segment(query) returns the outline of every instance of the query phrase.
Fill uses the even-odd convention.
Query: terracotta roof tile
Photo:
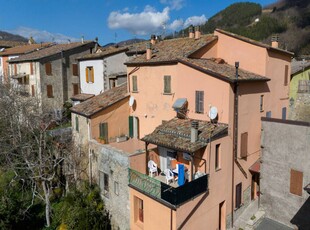
[[[38,51],[23,55],[17,58],[12,59],[8,62],[15,62],[32,61],[41,59],[52,55],[61,53],[62,51],[66,51],[79,47],[85,46],[91,43],[92,43],[96,44],[92,41],[87,41],[83,43],[79,42],[75,42],[66,44],[56,44],[54,45]]]
[[[198,140],[194,143],[191,142],[191,125],[192,119],[182,119],[174,118],[160,125],[150,134],[141,139],[146,142],[154,144],[181,151],[192,153],[206,146],[209,142],[210,136],[213,140],[221,137],[227,135],[228,129],[228,124],[212,124],[211,122],[198,120]]]
[[[37,50],[38,49],[42,49],[52,45],[52,43],[44,43],[40,44],[29,44],[18,46],[11,48],[6,49],[2,52],[0,52],[0,56],[18,55],[23,54],[29,53]]]
[[[151,63],[171,61],[175,61],[179,58],[188,57],[189,55],[217,39],[217,37],[212,35],[202,35],[200,39],[188,38],[179,38],[161,41],[152,46],[152,57],[150,60],[146,60],[146,55],[142,55],[128,62],[127,64],[146,63]]]
[[[113,88],[103,93],[89,99],[77,105],[72,107],[71,110],[74,113],[79,114],[83,116],[89,117],[102,110],[125,98],[129,96],[127,92],[127,84],[126,84],[121,85],[121,86]]]
[[[224,80],[231,82],[235,80],[236,72],[236,71],[235,67],[225,63],[221,60],[213,59],[197,59],[187,58],[183,58],[178,60],[184,64],[190,65],[191,67],[195,68],[195,67],[201,70],[206,72],[208,74],[212,75],[212,74],[221,78]],[[238,81],[267,81],[271,79],[239,68],[238,73]]]
[[[79,59],[79,60],[96,59],[101,59],[109,56],[112,55],[119,53],[128,51],[128,48],[126,47],[120,47],[110,46],[108,47],[100,47],[96,53],[90,54],[85,55],[77,59]]]
[[[71,97],[71,100],[76,101],[85,101],[95,96],[94,94],[90,94],[80,93],[82,94],[78,94]]]

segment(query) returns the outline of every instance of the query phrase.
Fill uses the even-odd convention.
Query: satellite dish
[[[213,120],[217,117],[218,113],[218,111],[216,107],[212,106],[209,111],[209,116],[211,120]]]
[[[129,106],[132,107],[134,103],[135,99],[133,96],[130,96],[129,102]]]

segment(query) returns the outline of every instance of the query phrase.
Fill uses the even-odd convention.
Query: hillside
[[[1,31],[0,32],[0,40],[15,41],[27,42],[29,40],[19,35],[12,34],[7,32]]]
[[[271,39],[272,34],[279,34],[280,47],[287,50],[295,52],[296,56],[306,55],[310,55],[310,0],[281,0],[270,5],[263,9],[259,4],[247,2],[233,4],[218,13],[212,17],[203,25],[201,27],[202,32],[206,34],[213,32],[215,28],[219,28],[269,44]],[[188,31],[188,28],[183,31],[178,32],[179,36]]]

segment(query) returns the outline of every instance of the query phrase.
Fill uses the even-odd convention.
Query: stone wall
[[[310,122],[310,93],[298,93],[296,97],[296,100],[294,104],[291,104],[290,109],[289,117],[291,120],[295,120],[304,121]]]
[[[302,188],[310,183],[310,156],[309,152],[310,146],[310,123],[302,122],[286,121],[275,119],[268,119],[264,118],[262,122],[262,148],[260,188],[261,194],[261,206],[265,209],[267,217],[282,223],[288,226],[293,227],[292,223],[293,219],[299,216],[299,221],[304,221],[303,218],[307,218],[310,226],[309,218],[310,212],[308,207],[308,215],[298,215],[306,203],[307,200],[309,206],[309,194],[302,189],[302,194],[301,196],[290,193],[291,169],[299,171],[303,173],[303,180]]]

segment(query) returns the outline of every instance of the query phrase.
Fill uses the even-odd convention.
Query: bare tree
[[[29,207],[32,205],[35,198],[39,198],[44,202],[45,206],[46,225],[50,227],[51,219],[51,206],[50,199],[55,188],[65,189],[64,165],[70,163],[70,152],[66,145],[71,143],[62,143],[50,135],[49,128],[55,122],[49,114],[43,114],[39,104],[35,98],[21,96],[18,92],[4,85],[0,85],[0,106],[1,110],[0,117],[0,163],[2,167],[7,167],[14,171],[16,178],[20,178],[31,181],[33,197],[32,202]]]

